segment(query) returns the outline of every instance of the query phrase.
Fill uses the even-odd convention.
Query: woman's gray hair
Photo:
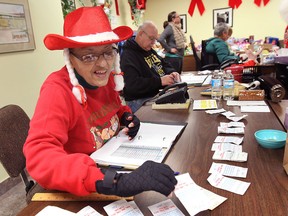
[[[220,35],[221,37],[224,32],[228,33],[228,31],[230,27],[230,26],[223,22],[221,22],[217,24],[214,29],[214,36],[219,37]]]

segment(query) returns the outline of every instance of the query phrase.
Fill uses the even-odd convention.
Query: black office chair
[[[214,53],[208,53],[206,50],[207,40],[202,40],[201,46],[202,44],[201,59],[201,63],[202,67],[210,67],[210,65],[215,65],[214,68],[215,66],[214,70],[217,69],[225,69],[225,68],[230,66],[233,64],[237,64],[238,62],[238,60],[236,59],[228,59],[224,61],[220,64],[219,60],[218,59],[216,54]]]
[[[218,69],[219,65],[220,64],[202,64],[202,62],[197,53],[196,46],[195,48],[195,43],[192,36],[190,34],[190,41],[192,50],[196,65],[196,70],[198,71],[209,70],[213,70]]]
[[[22,108],[16,105],[8,105],[0,108],[0,161],[10,177],[13,178],[17,177],[20,175],[25,185],[26,195],[35,183],[33,181],[29,181],[25,172],[26,162],[23,152],[23,146],[27,137],[29,128],[29,124],[30,120],[26,113],[24,112]]]

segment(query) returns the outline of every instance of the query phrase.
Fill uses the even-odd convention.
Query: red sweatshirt
[[[65,191],[78,195],[87,195],[92,192],[96,192],[95,185],[95,181],[103,179],[103,175],[89,155],[102,145],[119,130],[119,120],[124,112],[131,112],[127,106],[122,106],[118,93],[114,89],[115,85],[112,73],[106,86],[95,89],[85,89],[87,97],[88,106],[86,110],[76,99],[72,92],[72,88],[66,68],[64,66],[61,70],[53,73],[46,79],[41,89],[34,115],[31,120],[29,133],[23,150],[26,158],[26,165],[29,173],[43,188]]]

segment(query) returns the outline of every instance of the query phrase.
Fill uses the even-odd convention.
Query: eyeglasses
[[[147,33],[143,30],[142,30],[148,38],[152,41],[156,41],[158,39],[152,36],[148,35],[148,33]]]
[[[70,50],[70,53],[84,64],[90,65],[88,64],[93,64],[101,57],[99,56],[103,56],[105,60],[112,60],[117,53],[117,49],[115,48],[114,48],[110,51],[108,51],[103,53],[99,55],[93,54],[89,54],[81,56],[80,57],[76,55]]]

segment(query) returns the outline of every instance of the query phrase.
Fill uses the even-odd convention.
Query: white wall
[[[188,10],[191,0],[183,0],[179,1],[169,0],[147,0],[147,9],[145,13],[145,19],[153,20],[158,27],[160,34],[163,30],[163,23],[167,18],[168,13],[172,11],[176,11],[180,14],[187,14],[187,36],[192,35],[197,45],[200,44],[202,39],[206,39],[213,36],[213,9],[225,8],[228,7],[228,0],[202,0],[205,7],[205,11],[201,17],[197,7],[196,8],[192,17],[188,14]],[[279,5],[281,0],[272,0],[264,7],[262,4],[261,7],[256,6],[252,0],[242,1],[241,7],[233,10],[233,37],[249,37],[249,35],[254,35],[256,39],[264,39],[265,36],[271,36],[283,38],[284,30],[286,26],[285,22],[281,18],[279,12]]]

